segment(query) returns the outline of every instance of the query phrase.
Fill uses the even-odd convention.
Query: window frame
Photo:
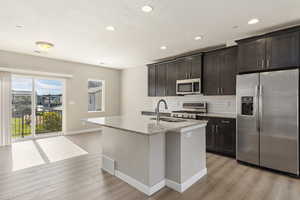
[[[87,101],[87,109],[88,113],[101,113],[105,112],[105,80],[97,79],[95,79],[89,78],[87,82],[87,98],[88,96]],[[88,89],[89,83],[90,81],[101,82],[102,82],[102,102],[101,100],[102,104],[101,107],[102,107],[101,111],[90,111],[88,110],[89,108],[89,93],[88,91],[89,87]]]

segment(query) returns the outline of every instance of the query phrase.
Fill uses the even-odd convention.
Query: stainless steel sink
[[[166,118],[162,117],[161,116],[160,121],[171,122],[184,122],[187,121],[183,119],[171,118]],[[149,118],[152,120],[156,120],[156,118]]]

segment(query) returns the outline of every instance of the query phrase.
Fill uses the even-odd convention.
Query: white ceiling
[[[47,1],[43,0],[1,0],[0,17],[0,49],[84,63],[98,65],[102,62],[111,67],[122,68],[140,66],[158,59],[213,45],[217,45],[245,37],[278,26],[298,23],[300,19],[300,0],[294,0],[51,0]],[[56,47],[49,52],[41,54],[33,53],[36,49],[35,42],[40,40],[52,42]],[[150,13],[141,12],[141,6],[151,4],[155,9]],[[260,23],[248,26],[247,21],[252,18],[260,18]],[[106,31],[105,27],[110,25],[115,26],[115,32]],[[196,35],[203,35],[203,40],[199,41],[193,40]],[[162,45],[168,46],[167,50],[159,50]],[[23,25],[23,28],[16,28],[16,25]],[[231,28],[237,25],[240,27],[235,29]]]

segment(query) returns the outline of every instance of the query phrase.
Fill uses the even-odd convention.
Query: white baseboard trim
[[[111,174],[111,175],[115,175],[115,160],[114,160],[111,158],[107,156],[103,155],[102,156],[102,169],[107,172]]]
[[[207,174],[207,168],[205,168],[193,176],[183,183],[180,184],[174,181],[166,179],[165,184],[166,182],[166,186],[172,189],[181,193],[183,192],[204,176]]]
[[[72,131],[68,132],[67,131],[65,135],[73,135],[80,134],[84,133],[97,132],[102,130],[102,128],[94,128],[92,129],[87,129],[76,131]]]
[[[157,184],[151,187],[146,185],[131,177],[117,170],[115,172],[115,176],[119,178],[130,185],[142,192],[149,196],[150,196],[161,189],[165,186],[165,180],[163,180]]]

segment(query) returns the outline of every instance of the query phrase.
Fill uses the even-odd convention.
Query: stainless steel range
[[[199,102],[195,103],[183,103],[183,110],[173,111],[172,110],[171,116],[174,117],[178,118],[193,119],[197,119],[197,116],[203,114],[203,113],[207,113],[207,103],[205,102]]]

